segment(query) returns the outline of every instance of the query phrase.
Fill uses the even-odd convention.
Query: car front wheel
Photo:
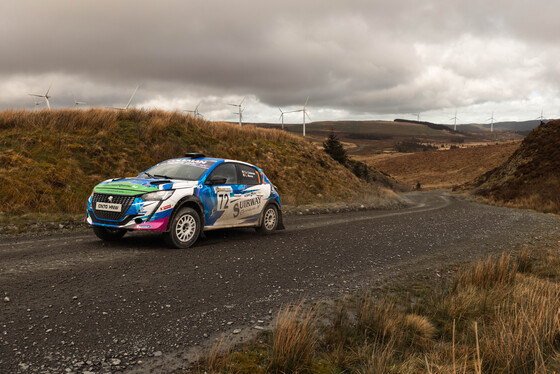
[[[279,217],[278,210],[275,205],[271,204],[267,205],[263,211],[263,215],[261,225],[256,229],[260,232],[264,234],[269,234],[273,232],[277,229],[279,221]]]
[[[196,240],[197,240],[201,230],[200,218],[197,212],[191,208],[187,207],[179,210],[173,219],[169,232],[163,233],[165,242],[172,248],[188,248],[193,245]]]
[[[125,235],[126,231],[127,230],[121,229],[112,228],[101,226],[93,226],[93,230],[96,236],[101,239],[105,241],[115,241],[120,239]]]

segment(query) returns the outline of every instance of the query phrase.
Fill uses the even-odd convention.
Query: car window
[[[239,172],[238,176],[239,184],[248,185],[254,185],[261,184],[260,176],[257,170],[250,166],[241,164],[237,164]]]
[[[140,174],[139,177],[162,178],[178,179],[197,180],[216,162],[212,160],[173,159],[172,159],[160,163]]]
[[[236,169],[235,164],[231,163],[227,163],[217,166],[216,169],[210,175],[209,179],[213,178],[217,176],[226,178],[226,184],[231,185],[239,184],[237,182],[237,173]]]

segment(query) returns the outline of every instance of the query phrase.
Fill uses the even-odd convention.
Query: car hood
[[[94,187],[94,192],[106,194],[127,195],[129,196],[136,195],[163,190],[168,190],[181,188],[196,187],[198,183],[197,181],[191,181],[156,178],[123,178],[119,179],[113,179],[107,180],[99,184]]]

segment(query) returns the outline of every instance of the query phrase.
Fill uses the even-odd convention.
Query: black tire
[[[180,209],[174,216],[171,223],[169,232],[165,232],[163,235],[165,241],[167,245],[173,248],[189,248],[195,243],[199,236],[201,230],[201,226],[199,214],[194,209],[187,207]]]
[[[111,228],[102,226],[93,226],[93,230],[96,236],[104,241],[115,241],[120,239],[126,234],[126,230],[122,229]]]
[[[257,231],[263,234],[267,235],[273,233],[277,229],[279,221],[279,217],[278,210],[274,204],[268,204],[264,209],[262,213],[261,226],[257,227]]]

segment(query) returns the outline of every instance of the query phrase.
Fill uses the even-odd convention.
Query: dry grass
[[[472,267],[460,273],[456,278],[455,288],[467,289],[470,285],[479,289],[490,289],[495,286],[503,286],[512,284],[516,276],[518,268],[518,260],[510,255],[504,253],[498,258],[491,256],[485,261],[478,262]]]
[[[423,188],[431,189],[438,188],[448,188],[468,182],[482,174],[502,164],[519,146],[520,142],[503,143],[503,144],[437,151],[420,152],[411,154],[398,154],[391,157],[384,155],[378,155],[362,157],[356,156],[354,157],[373,167],[390,175],[402,183],[413,186],[419,181]]]
[[[299,372],[309,368],[312,360],[317,342],[315,326],[317,316],[315,312],[309,309],[303,307],[303,302],[295,306],[288,306],[279,311],[275,328],[273,332],[272,359],[270,365],[270,371],[277,373],[290,373]]]
[[[175,112],[133,110],[121,111],[92,109],[88,110],[24,111],[0,111],[0,214],[47,213],[78,213],[84,211],[86,201],[94,185],[107,178],[137,175],[141,171],[160,161],[196,151],[216,157],[236,159],[259,165],[279,189],[285,204],[300,204],[314,202],[333,202],[357,199],[361,196],[378,194],[378,188],[364,183],[311,144],[291,134],[277,130],[258,129],[253,126],[241,127],[225,123],[212,123]]]
[[[491,203],[513,207],[529,208],[552,213],[560,213],[560,195],[558,191],[560,187],[560,177],[558,173],[560,167],[560,120],[554,120],[535,128],[523,141],[519,148],[508,160],[498,167],[479,177],[467,186],[474,188],[473,193]]]
[[[560,367],[560,250],[556,247],[546,250],[523,251],[517,254],[506,254],[481,261],[457,273],[453,280],[442,287],[413,288],[403,292],[394,291],[378,298],[369,293],[341,300],[331,309],[324,310],[320,313],[323,324],[314,323],[317,311],[307,311],[300,305],[284,309],[279,313],[277,326],[269,342],[264,345],[250,345],[224,359],[229,365],[212,368],[218,372],[337,373],[427,373],[449,374],[470,373],[555,373]],[[232,360],[239,362],[239,357],[244,357],[243,366],[231,364]],[[201,373],[206,369],[199,366],[195,372]],[[252,366],[247,362],[252,358],[256,359]]]

